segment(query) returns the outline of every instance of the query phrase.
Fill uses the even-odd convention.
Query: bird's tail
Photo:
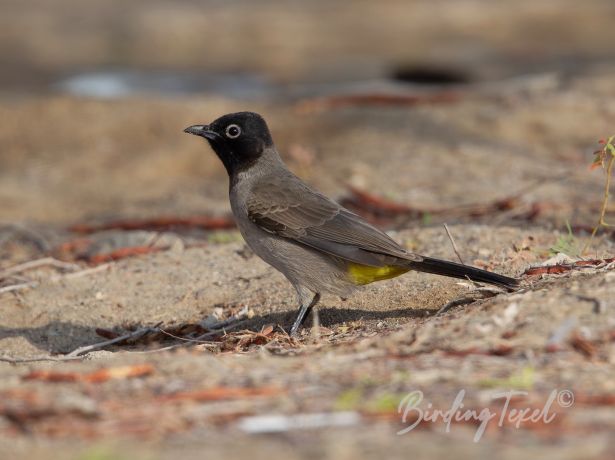
[[[411,269],[423,272],[462,279],[468,279],[473,281],[486,283],[494,285],[510,290],[516,289],[519,285],[519,280],[509,277],[470,266],[433,258],[423,256],[423,260],[419,262],[414,261],[407,264]]]

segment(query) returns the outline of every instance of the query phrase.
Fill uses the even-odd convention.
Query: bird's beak
[[[203,137],[212,140],[217,138],[219,136],[215,132],[210,130],[208,125],[194,125],[184,129],[184,132],[187,133]]]

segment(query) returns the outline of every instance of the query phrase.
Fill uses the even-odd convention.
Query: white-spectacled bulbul
[[[345,298],[358,287],[373,282],[391,278],[413,270],[496,285],[508,289],[516,288],[519,280],[469,266],[419,255],[409,252],[384,233],[308,185],[290,171],[282,161],[275,147],[266,122],[260,115],[250,112],[226,114],[208,125],[196,125],[185,128],[185,132],[205,138],[225,166],[230,180],[229,194],[231,207],[241,234],[252,250],[266,262],[281,272],[292,284],[296,290],[300,307],[299,313],[291,329],[291,335],[295,335],[311,309],[319,301],[321,293],[329,292]]]

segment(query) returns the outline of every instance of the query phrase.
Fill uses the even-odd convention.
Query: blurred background
[[[607,0],[525,0],[496,3],[488,0],[342,1],[300,2],[112,0],[0,0],[0,220],[63,223],[130,215],[226,213],[226,180],[222,168],[206,146],[180,132],[187,125],[207,122],[229,110],[257,110],[268,118],[278,145],[291,167],[329,193],[342,197],[348,183],[374,190],[390,198],[425,207],[495,199],[586,163],[595,141],[613,127],[612,82],[615,69],[615,4]],[[578,201],[576,187],[566,187],[569,203]],[[561,184],[552,186],[551,195],[562,196]]]
[[[146,91],[173,94],[210,92],[240,98],[247,96],[263,99],[285,95],[290,89],[316,91],[327,85],[376,79],[404,81],[411,83],[465,83],[495,80],[531,73],[553,71],[576,74],[608,64],[614,56],[612,23],[614,8],[612,2],[594,0],[582,3],[565,0],[494,2],[477,0],[395,1],[317,1],[313,2],[243,1],[96,1],[61,0],[53,2],[32,0],[25,2],[3,0],[1,24],[2,91],[10,94],[60,91],[100,97],[119,97]]]

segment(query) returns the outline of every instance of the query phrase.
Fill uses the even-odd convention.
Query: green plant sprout
[[[615,161],[615,135],[611,135],[607,140],[601,140],[598,142],[604,146],[602,148],[594,153],[595,157],[592,165],[592,169],[599,167],[603,168],[606,174],[603,201],[598,223],[594,228],[590,237],[583,249],[582,254],[588,250],[598,230],[602,227],[611,227],[614,225],[606,223],[605,218],[608,205],[611,175]]]
[[[559,236],[556,242],[549,250],[551,255],[556,255],[562,253],[572,257],[578,257],[583,253],[579,252],[579,246],[577,242],[577,239],[574,235],[569,221],[567,219],[566,222],[567,234]]]

